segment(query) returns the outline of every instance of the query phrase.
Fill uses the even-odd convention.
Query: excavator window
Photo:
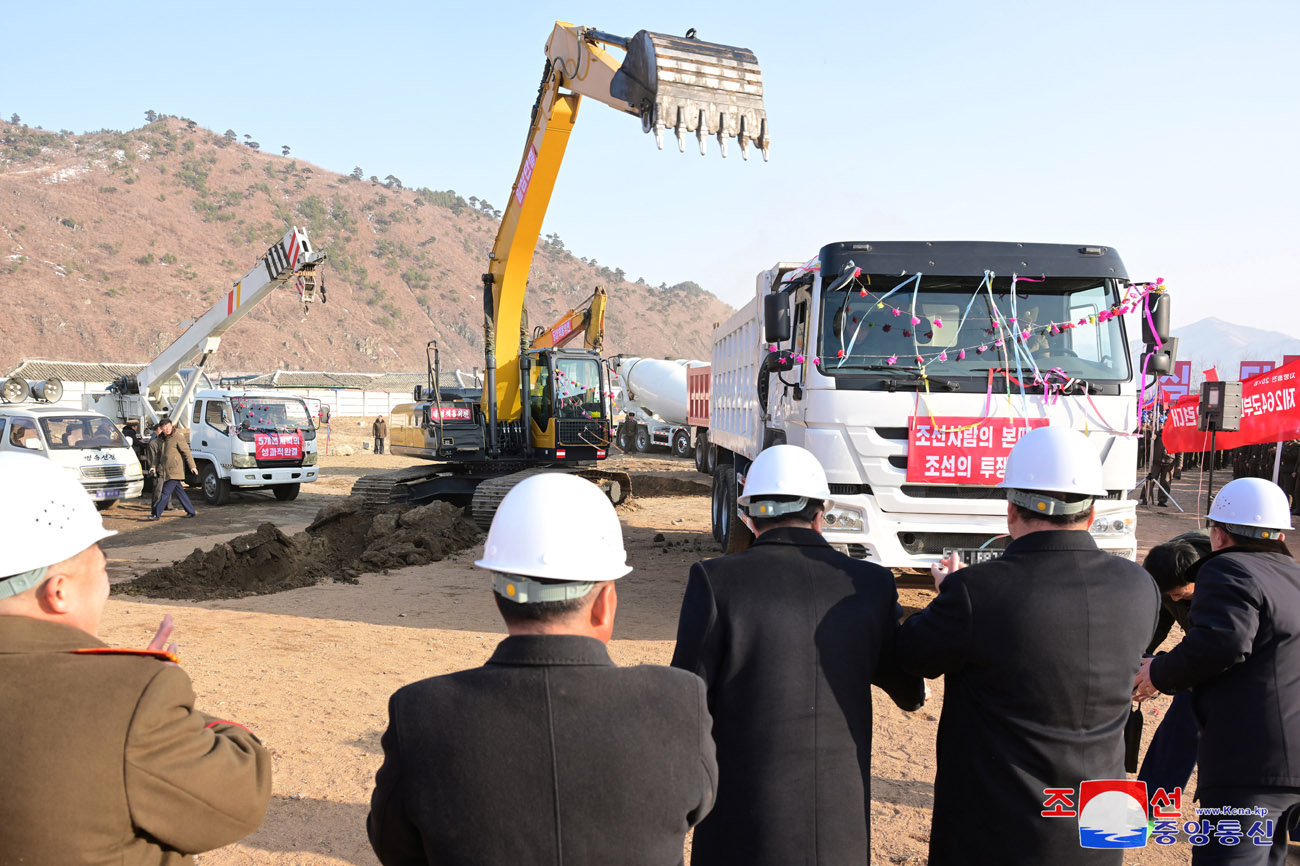
[[[592,358],[571,358],[557,357],[555,361],[556,404],[558,418],[565,419],[598,420],[604,418],[599,360]]]
[[[544,352],[532,355],[532,364],[529,370],[529,396],[530,410],[535,423],[539,429],[545,430],[550,423],[552,415],[552,381],[550,360]]]

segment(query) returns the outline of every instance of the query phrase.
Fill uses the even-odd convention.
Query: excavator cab
[[[558,461],[590,461],[604,458],[612,437],[611,412],[604,366],[598,355],[585,350],[539,349],[528,352],[525,368],[527,377],[530,441],[535,456]]]

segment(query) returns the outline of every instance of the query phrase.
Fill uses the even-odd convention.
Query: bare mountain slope
[[[370,371],[424,368],[424,343],[437,338],[445,366],[482,366],[481,275],[499,223],[489,204],[448,192],[403,189],[391,175],[383,183],[330,173],[289,157],[267,154],[173,117],[124,133],[54,134],[0,121],[0,371],[24,357],[130,361],[148,360],[219,299],[292,224],[307,226],[316,248],[327,250],[327,304],[304,313],[293,290],[285,289],[261,305],[225,337],[214,365],[219,370],[313,369]],[[541,242],[532,267],[528,306],[532,325],[549,324],[601,284],[610,291],[606,351],[655,356],[708,358],[711,326],[729,315],[730,307],[692,283],[660,289],[624,280],[622,272],[576,258],[555,238]],[[502,189],[507,189],[515,166],[502,166]]]

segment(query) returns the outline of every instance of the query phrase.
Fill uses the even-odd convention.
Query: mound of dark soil
[[[376,511],[367,509],[360,498],[348,498],[322,508],[309,528],[289,538],[272,523],[262,524],[256,532],[235,538],[206,551],[197,549],[185,559],[151,571],[116,589],[124,593],[172,599],[199,600],[272,593],[314,584],[324,579],[354,580],[358,574],[429,563],[477,543],[482,533],[463,517],[461,509],[441,501],[413,508],[391,507]]]

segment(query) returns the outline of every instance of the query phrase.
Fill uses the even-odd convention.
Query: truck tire
[[[634,450],[638,453],[645,453],[649,451],[651,447],[651,437],[648,428],[638,425],[637,426],[633,442]]]
[[[112,508],[117,504],[117,499],[103,499],[99,500],[95,500],[95,506],[99,512],[107,511]]]
[[[705,432],[698,433],[696,445],[694,449],[694,461],[697,472],[707,474],[707,463],[709,446]]]
[[[626,422],[619,425],[617,435],[616,443],[621,451],[626,453],[631,451],[633,439],[633,435]]]
[[[730,466],[720,467],[713,477],[711,515],[712,536],[716,542],[722,542],[727,515],[727,504],[730,498],[734,496],[734,469]]]
[[[708,442],[706,449],[706,464],[705,473],[711,475],[715,474],[717,467],[717,447],[713,442]]]
[[[681,458],[687,458],[692,456],[691,436],[689,430],[678,430],[674,434],[672,442],[672,449],[674,456]]]
[[[276,499],[279,501],[292,501],[298,497],[301,487],[300,483],[295,483],[291,484],[283,484],[275,485],[272,489]]]
[[[229,479],[220,478],[215,467],[209,463],[204,463],[200,473],[201,482],[200,487],[203,498],[208,505],[219,506],[226,504],[229,499],[231,485]]]
[[[748,549],[754,541],[754,535],[747,525],[738,517],[734,505],[729,523],[729,533],[722,543],[724,553],[735,553]]]

